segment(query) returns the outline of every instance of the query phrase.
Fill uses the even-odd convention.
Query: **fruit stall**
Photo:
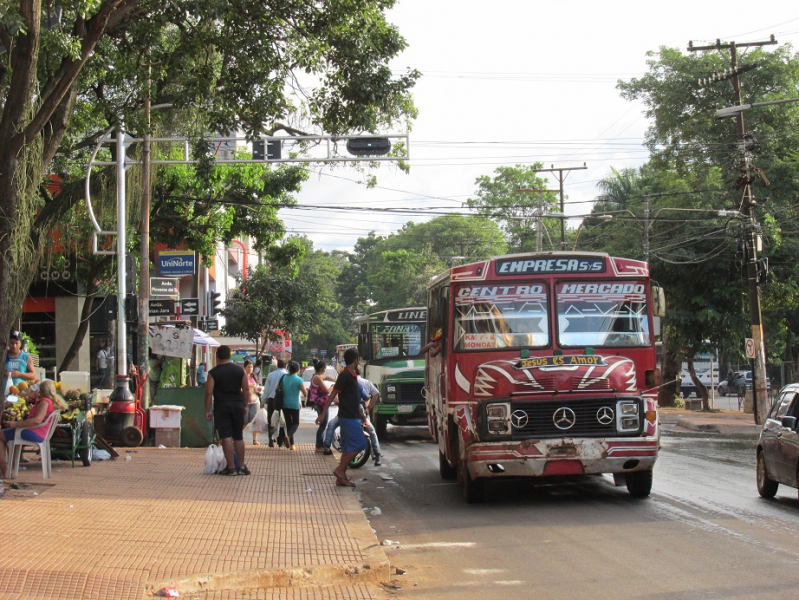
[[[92,460],[92,447],[96,438],[91,422],[87,417],[92,407],[92,395],[88,393],[81,393],[76,390],[70,390],[63,395],[69,408],[61,414],[59,423],[51,439],[51,456],[71,460],[73,468],[77,457],[84,466],[91,466]]]

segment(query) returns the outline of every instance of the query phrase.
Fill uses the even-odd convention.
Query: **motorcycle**
[[[372,448],[371,439],[365,427],[365,423],[362,426],[362,431],[365,437],[367,445],[365,449],[358,453],[349,463],[349,467],[354,468],[359,468],[366,464],[370,457],[372,452]],[[333,437],[331,445],[336,451],[341,452],[341,446],[340,441],[339,428],[336,428]]]

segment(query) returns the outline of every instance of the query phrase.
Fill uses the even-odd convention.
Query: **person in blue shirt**
[[[21,341],[22,337],[20,331],[12,330],[9,336],[5,364],[3,386],[2,390],[6,390],[6,382],[7,378],[11,378],[11,385],[16,385],[21,381],[32,382],[37,378],[34,369],[32,356],[21,349]]]
[[[197,385],[201,387],[204,386],[207,378],[207,368],[205,363],[200,363],[197,369]]]
[[[297,374],[300,369],[300,364],[292,360],[289,364],[288,374],[283,377],[281,383],[283,390],[283,413],[286,423],[286,432],[285,443],[291,450],[296,451],[297,447],[294,441],[294,435],[299,427],[301,403],[300,402],[300,393],[306,398],[307,394],[303,379]]]

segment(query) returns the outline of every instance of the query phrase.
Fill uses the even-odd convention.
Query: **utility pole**
[[[759,228],[754,211],[755,201],[752,194],[750,162],[749,154],[746,147],[744,115],[742,110],[735,115],[738,138],[739,172],[739,185],[743,190],[742,205],[742,213],[748,220],[745,242],[747,251],[747,274],[752,336],[755,347],[753,395],[754,422],[761,424],[768,411],[767,400],[766,368],[761,306],[758,283],[758,265],[757,252],[760,241]],[[755,65],[739,67],[737,56],[737,47],[758,47],[777,44],[773,34],[768,41],[744,43],[738,44],[734,42],[724,43],[717,39],[715,44],[710,46],[695,46],[689,41],[688,51],[720,50],[729,50],[731,67],[727,73],[713,75],[712,81],[731,80],[734,94],[734,104],[740,107],[743,103],[741,85],[739,76],[746,71],[753,69]]]
[[[585,162],[582,167],[565,167],[557,168],[552,165],[550,169],[541,170],[540,172],[554,172],[558,178],[559,184],[560,212],[563,216],[561,219],[561,250],[564,251],[567,249],[565,237],[565,207],[564,182],[568,172],[574,170],[584,170],[588,168]]]
[[[588,168],[585,162],[583,166],[575,167],[560,167],[556,168],[552,164],[550,169],[537,169],[535,173],[541,173],[545,172],[556,173],[559,181],[559,189],[555,190],[539,189],[520,189],[515,191],[522,193],[539,193],[539,202],[538,211],[539,215],[537,231],[537,251],[541,252],[543,244],[543,193],[554,193],[559,194],[560,204],[560,213],[558,217],[561,221],[561,250],[564,251],[567,249],[565,238],[565,222],[566,218],[565,211],[564,181],[566,176],[564,173],[574,170],[584,170]]]
[[[149,283],[150,273],[150,249],[151,173],[151,146],[150,142],[151,110],[149,65],[147,87],[144,99],[145,125],[142,159],[142,205],[140,258],[139,279],[139,291],[137,299],[138,320],[137,333],[138,340],[137,359],[140,377],[149,376],[149,303],[150,287]],[[150,384],[146,382],[142,389],[142,405],[145,410],[150,407]]]

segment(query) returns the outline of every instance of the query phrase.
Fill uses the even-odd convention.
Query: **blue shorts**
[[[22,439],[33,442],[39,443],[43,442],[43,438],[37,434],[27,429],[23,429],[21,433]],[[6,441],[10,441],[14,439],[16,430],[12,428],[2,429]]]
[[[341,453],[350,452],[361,451],[367,448],[367,442],[363,431],[361,419],[352,419],[339,417],[340,436],[341,446]]]

